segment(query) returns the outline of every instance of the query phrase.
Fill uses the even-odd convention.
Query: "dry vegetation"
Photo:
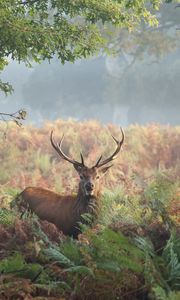
[[[59,120],[54,123],[46,123],[43,128],[25,127],[21,129],[11,125],[3,138],[5,128],[1,128],[2,134],[0,148],[1,167],[0,174],[0,299],[4,300],[39,299],[76,299],[80,300],[103,299],[147,299],[174,300],[179,299],[180,262],[179,217],[180,209],[179,205],[180,145],[180,127],[161,126],[153,124],[146,127],[140,126],[130,126],[125,131],[125,144],[113,167],[106,176],[103,189],[102,210],[99,219],[93,229],[82,227],[83,232],[78,241],[74,241],[62,235],[55,226],[46,222],[39,222],[35,216],[31,219],[26,217],[20,221],[17,209],[10,209],[9,205],[19,191],[30,185],[44,187],[61,193],[76,192],[78,178],[71,165],[60,159],[52,148],[49,141],[50,130],[54,129],[54,135],[59,139],[65,132],[64,152],[78,159],[81,150],[88,165],[93,164],[102,152],[104,158],[112,152],[115,146],[111,137],[110,133],[117,137],[121,136],[119,128],[112,125],[105,127],[94,121],[81,123],[73,121],[65,121]]]

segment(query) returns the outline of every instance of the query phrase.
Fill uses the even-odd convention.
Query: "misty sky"
[[[105,123],[110,122],[125,125],[136,123],[144,124],[150,122],[170,123],[174,125],[179,123],[179,110],[180,108],[178,78],[180,79],[180,60],[178,58],[173,70],[170,63],[172,54],[160,63],[149,65],[145,63],[138,63],[126,75],[126,80],[122,78],[124,69],[126,66],[126,61],[124,57],[112,58],[110,57],[106,58],[102,57],[86,61],[79,61],[73,65],[69,63],[63,66],[55,59],[51,64],[46,62],[31,69],[26,68],[23,64],[20,65],[13,61],[6,69],[3,74],[3,80],[11,82],[15,90],[12,96],[4,97],[1,96],[1,111],[12,112],[21,108],[25,108],[28,112],[28,122],[37,124],[41,124],[46,119],[67,118],[71,117],[78,120],[89,119],[97,119]]]
[[[73,118],[77,120],[96,119],[104,123],[112,122],[124,126],[135,123],[144,124],[151,122],[157,122],[163,124],[177,125],[180,121],[179,113],[180,109],[179,93],[180,71],[180,48],[176,46],[166,53],[157,59],[146,54],[143,58],[134,60],[134,56],[130,53],[121,50],[116,57],[109,56],[109,57],[104,56],[78,61],[74,64],[70,63],[63,65],[55,58],[49,63],[44,61],[41,65],[34,64],[33,68],[27,68],[23,63],[11,62],[1,74],[2,81],[9,82],[13,85],[14,91],[12,95],[5,97],[2,93],[0,94],[1,108],[1,112],[13,112],[21,108],[27,109],[28,114],[27,123],[33,123],[40,126],[45,120],[54,120],[58,118]],[[176,33],[179,46],[180,36],[177,33],[176,26],[172,30],[172,36]],[[173,12],[172,17],[174,18],[174,9],[172,6]],[[167,11],[164,15],[167,17]]]

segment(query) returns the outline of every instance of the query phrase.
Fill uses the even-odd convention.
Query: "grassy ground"
[[[12,125],[7,132],[7,136],[0,145],[1,168],[0,175],[0,299],[20,300],[25,299],[111,299],[162,299],[175,300],[180,298],[180,279],[179,198],[179,182],[180,166],[179,162],[180,144],[180,127],[175,127],[152,125],[146,127],[134,126],[125,129],[125,143],[122,150],[113,167],[107,176],[103,184],[102,208],[98,220],[92,229],[83,226],[82,233],[77,240],[73,240],[59,232],[54,225],[44,221],[40,221],[34,216],[30,219],[26,216],[21,220],[16,209],[11,209],[9,205],[19,191],[30,185],[45,187],[60,193],[75,192],[78,180],[72,166],[57,157],[49,142],[49,134],[52,127],[58,140],[65,131],[64,151],[77,159],[81,150],[88,165],[93,164],[101,153],[105,156],[111,153],[115,147],[109,132],[117,137],[121,136],[119,128],[109,125],[109,131],[97,122],[88,122],[80,123],[73,121],[64,121],[60,120],[52,124],[48,123],[42,128],[25,127],[21,130]]]

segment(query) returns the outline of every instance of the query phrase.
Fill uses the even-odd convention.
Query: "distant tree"
[[[46,59],[51,60],[55,54],[62,63],[69,61],[74,62],[76,59],[89,56],[101,51],[105,46],[105,34],[103,34],[100,25],[109,23],[122,28],[126,28],[130,31],[143,21],[151,25],[157,25],[156,17],[149,11],[159,9],[160,0],[136,0],[132,1],[128,0],[88,0],[84,1],[80,0],[6,0],[0,0],[0,70],[1,72],[8,63],[9,59],[25,62],[29,67],[34,62],[40,62]],[[0,89],[6,93],[12,92],[12,87],[9,83],[5,83],[0,80]]]
[[[158,12],[157,16],[159,25],[152,27],[142,22],[138,29],[130,33],[126,29],[114,28],[109,22],[106,26],[106,31],[101,23],[99,27],[103,36],[106,34],[107,44],[115,53],[116,57],[107,57],[106,59],[102,56],[92,60],[83,60],[79,63],[72,65],[67,63],[62,67],[58,62],[56,58],[51,62],[51,69],[47,62],[40,65],[36,65],[31,75],[28,80],[23,86],[23,96],[33,109],[44,118],[50,117],[57,118],[60,112],[62,117],[70,116],[74,118],[100,118],[104,121],[108,118],[110,114],[105,114],[110,103],[112,111],[110,115],[115,115],[113,120],[118,119],[117,108],[119,105],[132,107],[132,112],[137,115],[135,107],[140,107],[137,112],[143,114],[142,110],[150,106],[154,109],[160,107],[166,107],[169,103],[173,103],[171,111],[171,115],[176,113],[179,99],[177,84],[177,79],[179,75],[179,62],[180,31],[177,30],[179,22],[179,12],[174,3],[164,3]],[[104,110],[99,111],[96,106],[97,102]],[[168,120],[165,115],[163,120]],[[53,108],[52,105],[52,97],[53,99]]]
[[[174,3],[170,1],[165,1],[167,2],[162,4],[160,9],[157,14],[158,26],[151,27],[146,24],[141,23],[137,30],[130,33],[123,29],[119,28],[113,30],[113,34],[109,34],[109,43],[116,53],[117,55],[122,54],[127,54],[132,56],[129,63],[128,68],[132,66],[137,60],[142,60],[147,58],[147,56],[152,58],[152,62],[158,62],[161,58],[165,56],[171,52],[175,52],[179,48],[180,40],[179,41],[180,34],[178,30],[179,26],[180,11],[174,8],[180,7]]]

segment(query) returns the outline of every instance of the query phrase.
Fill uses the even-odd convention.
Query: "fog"
[[[171,49],[165,49],[163,55],[152,55],[145,50],[142,57],[136,57],[132,51],[126,51],[122,50],[115,56],[101,56],[77,61],[73,64],[71,63],[61,64],[55,56],[51,63],[45,62],[39,65],[34,64],[32,68],[27,68],[23,63],[19,64],[17,62],[11,61],[1,75],[2,80],[10,82],[13,86],[15,92],[11,95],[5,96],[1,93],[1,111],[6,112],[13,112],[21,108],[26,109],[28,113],[27,123],[32,123],[38,126],[42,125],[45,120],[54,120],[58,118],[72,118],[79,120],[96,119],[104,123],[110,122],[124,126],[135,123],[144,124],[152,122],[175,125],[179,124],[180,119],[179,114],[180,108],[179,93],[180,71],[180,42],[177,26],[170,26],[169,32],[176,41],[170,41],[172,46]]]

